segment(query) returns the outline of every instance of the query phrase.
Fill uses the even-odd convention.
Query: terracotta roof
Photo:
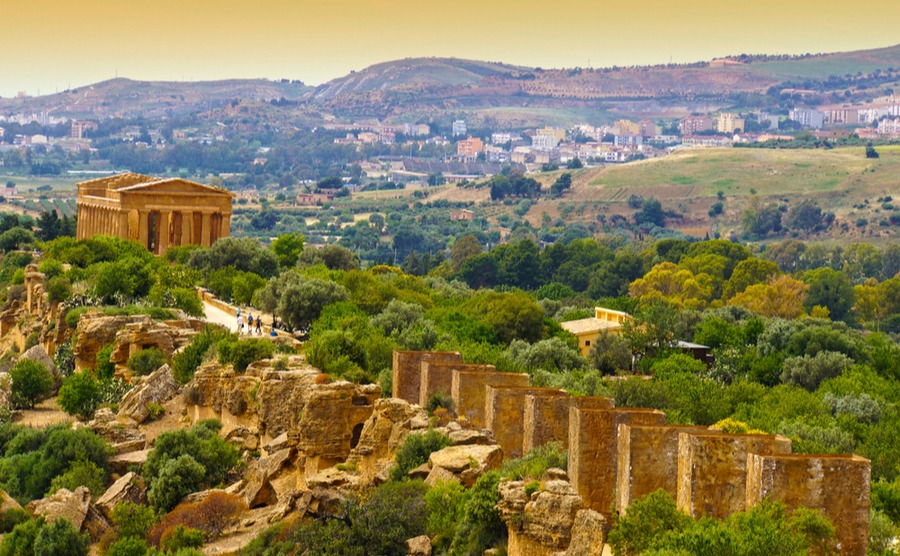
[[[622,325],[618,323],[592,317],[560,323],[560,326],[565,330],[577,335],[586,333],[597,332],[620,328]]]

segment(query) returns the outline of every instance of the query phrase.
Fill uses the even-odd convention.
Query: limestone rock
[[[96,502],[97,507],[105,516],[110,517],[113,509],[121,502],[127,501],[137,504],[146,504],[147,489],[142,478],[134,472],[128,472],[111,485],[107,490]]]
[[[135,387],[125,394],[120,403],[118,415],[122,417],[129,417],[139,424],[145,422],[150,416],[148,405],[152,403],[162,404],[172,398],[177,394],[179,388],[171,369],[168,365],[164,365],[149,375],[141,378]]]
[[[571,538],[569,546],[566,552],[566,556],[602,556],[606,538],[606,522],[602,515],[592,510],[584,509],[576,513],[571,533]]]
[[[457,446],[451,446],[430,454],[429,461],[433,473],[436,468],[442,468],[457,476],[460,482],[467,487],[473,486],[476,480],[485,472],[499,468],[503,458],[503,452],[501,447],[497,445],[461,445]]]
[[[406,540],[407,552],[407,556],[431,556],[432,552],[431,539],[426,535],[416,537]]]
[[[47,522],[51,523],[59,518],[68,519],[77,530],[81,529],[89,510],[91,497],[87,488],[80,486],[73,492],[64,488],[59,490],[50,497],[30,502],[26,508],[34,517],[43,516]]]
[[[22,509],[21,505],[17,501],[11,497],[4,491],[0,490],[0,512],[5,512],[9,510],[16,509]]]
[[[138,451],[121,454],[113,457],[109,461],[110,465],[115,472],[124,474],[128,472],[129,467],[136,466],[143,466],[146,462],[150,450],[148,449]]]
[[[250,508],[272,505],[278,503],[278,494],[271,482],[285,467],[289,463],[292,456],[292,449],[286,448],[266,457],[254,460],[245,475],[245,481],[241,493]]]
[[[388,398],[375,400],[373,412],[362,428],[358,444],[352,451],[348,462],[355,463],[364,482],[374,483],[381,482],[387,476],[388,470],[393,465],[396,453],[408,434],[415,432],[423,432],[428,429],[426,412],[420,407],[399,399]]]
[[[525,535],[544,546],[559,549],[566,548],[569,544],[572,528],[577,512],[584,508],[582,499],[567,481],[553,481],[544,485],[544,490],[537,493],[525,508],[525,523],[523,531]]]
[[[96,313],[86,313],[79,319],[78,330],[73,347],[73,352],[75,356],[76,370],[83,370],[87,368],[93,368],[96,364],[96,355],[103,347],[115,341],[117,333],[127,325],[137,323],[149,323],[153,320],[147,315],[115,316],[107,316]]]
[[[496,443],[490,431],[478,429],[460,429],[456,430],[451,430],[447,433],[452,445],[490,445]]]
[[[461,482],[460,478],[452,472],[442,467],[432,467],[425,479],[425,483],[429,486],[433,487],[441,483],[452,482],[462,483]]]

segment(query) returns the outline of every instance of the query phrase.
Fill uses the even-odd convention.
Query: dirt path
[[[44,401],[36,405],[33,409],[14,412],[13,422],[20,425],[41,428],[51,425],[67,422],[71,422],[75,419],[62,411],[57,404],[55,398]]]

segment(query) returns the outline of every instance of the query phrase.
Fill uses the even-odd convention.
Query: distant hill
[[[142,117],[150,119],[165,117],[182,116],[202,112],[224,105],[229,101],[241,99],[254,100],[298,99],[313,89],[297,81],[274,81],[258,79],[239,79],[203,82],[149,82],[119,78],[69,90],[60,93],[36,97],[0,99],[0,114],[33,113],[42,112],[73,117],[95,118],[121,117],[125,118]]]
[[[416,58],[378,64],[318,86],[310,98],[338,114],[354,117],[366,116],[387,117],[410,111],[491,109],[496,107],[574,109],[581,107],[608,108],[615,112],[647,112],[649,117],[664,111],[659,105],[678,105],[682,111],[691,111],[695,105],[731,99],[745,93],[763,93],[786,82],[817,80],[881,71],[885,78],[900,78],[900,46],[874,50],[789,57],[773,56],[736,56],[721,60],[691,64],[628,67],[551,69],[531,68],[447,58]],[[848,83],[835,81],[820,87],[848,87]],[[641,102],[641,106],[620,106],[629,102]]]
[[[534,203],[525,217],[535,226],[541,226],[544,213],[554,220],[561,217],[567,222],[595,223],[601,215],[608,221],[615,215],[621,215],[630,220],[635,211],[627,202],[631,196],[659,199],[665,210],[682,215],[667,221],[667,226],[698,237],[718,232],[727,237],[730,232],[740,232],[742,211],[752,202],[782,206],[786,209],[803,199],[814,199],[823,210],[832,212],[837,216],[835,226],[814,239],[845,238],[881,242],[896,241],[900,233],[900,227],[890,224],[890,215],[900,213],[900,207],[894,207],[894,200],[900,199],[900,186],[895,179],[900,169],[900,146],[878,147],[880,159],[867,159],[863,148],[775,150],[742,148],[682,150],[666,157],[644,161],[575,171],[571,190],[558,200],[544,196]],[[474,189],[448,186],[429,196],[429,200],[490,202],[489,188]],[[564,170],[537,175],[546,191]],[[713,218],[708,215],[713,203],[723,202],[723,214]],[[511,211],[516,207],[494,202],[493,211]],[[867,222],[864,226],[857,225],[861,219]]]
[[[207,82],[143,82],[119,78],[43,97],[0,99],[0,115],[42,113],[80,118],[137,117],[152,119],[207,113],[211,116],[234,100],[255,102],[282,99],[298,103],[294,112],[315,120],[326,114],[348,119],[378,118],[382,120],[423,119],[466,113],[475,121],[498,127],[518,128],[622,117],[650,118],[679,117],[695,112],[707,112],[733,106],[755,107],[754,98],[786,87],[813,91],[829,102],[854,100],[844,94],[868,95],[889,89],[900,90],[900,46],[862,51],[798,56],[739,55],[708,62],[629,67],[546,69],[453,58],[413,58],[377,64],[313,88],[298,82],[242,79]],[[252,110],[268,110],[257,103]]]

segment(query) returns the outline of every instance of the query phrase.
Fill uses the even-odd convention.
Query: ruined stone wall
[[[486,428],[492,431],[495,440],[504,449],[504,458],[517,458],[523,456],[524,432],[524,420],[525,404],[527,396],[546,397],[568,397],[568,393],[563,390],[547,388],[499,387],[485,386],[486,402],[485,406],[486,420]]]
[[[421,367],[422,362],[442,362],[446,363],[461,362],[461,357],[459,353],[455,352],[401,351],[393,351],[392,378],[392,396],[416,404],[420,403],[420,385],[422,368]]]
[[[523,432],[523,454],[535,448],[551,442],[560,442],[564,449],[568,449],[569,422],[570,408],[575,407],[582,409],[610,409],[614,407],[614,400],[607,398],[573,396],[569,397],[528,395],[525,401]]]
[[[477,371],[488,372],[495,371],[495,367],[491,365],[458,363],[454,362],[448,363],[444,362],[424,361],[421,364],[420,393],[418,404],[425,408],[429,399],[439,393],[451,397],[453,371]]]
[[[821,510],[835,526],[842,555],[862,556],[866,554],[867,549],[870,515],[870,493],[871,465],[868,460],[855,455],[764,455],[750,454],[748,458],[748,472],[746,492],[747,509],[767,498],[784,502],[790,512],[802,506]]]
[[[618,431],[621,424],[657,426],[665,424],[665,414],[657,410],[645,409],[621,408],[605,410],[591,410],[574,407],[570,409],[569,427],[569,441],[568,474],[571,482],[583,499],[585,507],[597,511],[609,522],[612,517],[612,508],[615,501],[614,493],[617,480],[618,454]]]
[[[457,415],[465,419],[474,426],[482,428],[486,426],[485,408],[486,404],[486,387],[530,387],[530,376],[523,373],[511,373],[479,371],[454,371],[452,380],[451,393]]]
[[[747,506],[747,462],[749,454],[771,455],[791,453],[791,441],[785,437],[768,435],[747,435],[680,432],[678,452],[678,487],[677,504],[679,509],[695,518],[706,516],[722,519],[736,512],[745,510]]]
[[[633,502],[660,488],[666,491],[674,500],[677,496],[679,432],[701,434],[709,429],[705,427],[668,425],[658,426],[648,426],[620,424],[618,434],[617,495],[616,510],[622,516]]]

